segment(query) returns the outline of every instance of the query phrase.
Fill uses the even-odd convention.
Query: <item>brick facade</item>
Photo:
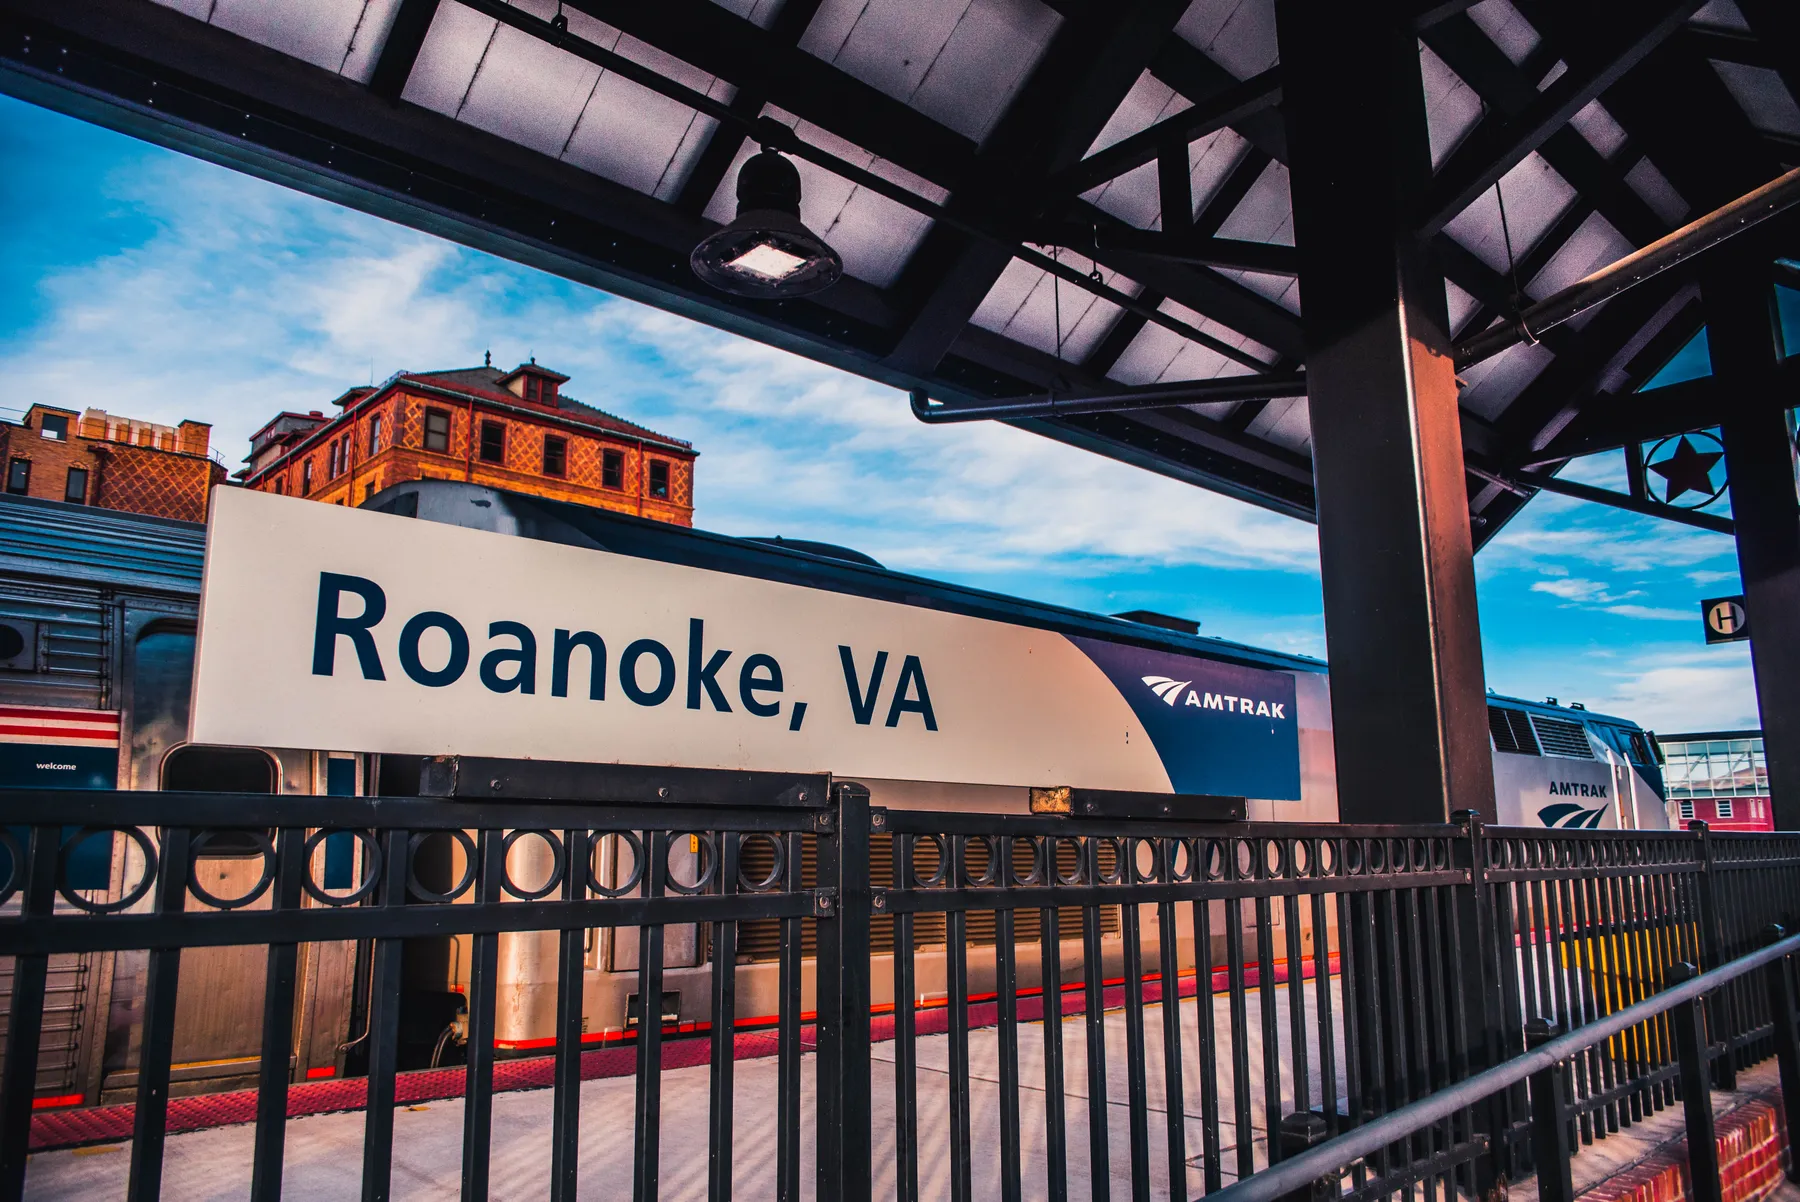
[[[92,408],[82,413],[52,406],[32,405],[20,424],[0,423],[0,459],[6,490],[34,497],[204,523],[212,487],[227,482],[226,467],[209,456],[209,426],[191,421],[172,427],[120,418]]]
[[[377,389],[354,389],[338,400],[343,412],[335,416],[284,414],[256,434],[244,482],[248,487],[352,506],[395,484],[426,478],[457,480],[635,514],[680,525],[692,525],[695,450],[689,445],[560,396],[561,375],[527,364],[509,374],[492,368],[398,375]],[[620,473],[615,484],[604,478],[608,452],[616,457]],[[428,427],[434,414],[445,427],[439,450]],[[561,441],[561,472],[557,471],[549,438]],[[658,496],[652,483],[667,474],[666,495]],[[498,442],[483,438],[487,428],[498,428]]]

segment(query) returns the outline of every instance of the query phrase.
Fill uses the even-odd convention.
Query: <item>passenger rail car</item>
[[[416,793],[420,759],[289,748],[221,748],[187,743],[187,717],[205,536],[203,526],[5,495],[0,507],[0,786],[179,788],[305,794]],[[1289,674],[1295,680],[1301,786],[1299,800],[1247,799],[1252,820],[1332,821],[1337,818],[1327,675],[1317,660],[909,576],[846,549],[811,542],[733,538],[454,482],[423,481],[389,488],[364,505],[387,513],[859,596]],[[1631,722],[1570,707],[1490,697],[1499,822],[1522,826],[1661,828],[1670,825],[1652,738]],[[42,1105],[124,1100],[133,1088],[144,954],[67,957],[53,966],[51,1013],[38,1081]],[[260,948],[221,948],[183,955],[174,1089],[195,1092],[250,1084],[257,1064],[263,974]],[[293,1054],[295,1080],[357,1073],[362,1058],[368,949],[349,943],[305,948]],[[469,971],[466,938],[408,941],[403,1068],[456,1059],[455,1018]],[[520,1054],[547,1043],[554,1006],[553,936],[504,935],[499,1045]],[[595,931],[587,951],[586,1032],[595,1041],[624,1037],[638,1020],[636,940],[629,932]],[[675,1026],[706,1024],[709,975],[706,930],[692,927],[667,931],[662,1018]],[[1031,781],[1009,787],[861,778],[878,806],[1024,812]],[[738,945],[740,1014],[773,1014],[777,932],[746,923]],[[222,897],[248,886],[257,862],[209,844],[201,876]],[[82,880],[98,894],[121,889],[126,851],[89,841]],[[991,971],[989,915],[970,915],[972,987]],[[920,989],[937,990],[928,954],[920,955]],[[445,877],[461,875],[453,845],[443,850]],[[1020,964],[1021,980],[1037,978],[1036,964]],[[874,986],[882,988],[880,930]]]

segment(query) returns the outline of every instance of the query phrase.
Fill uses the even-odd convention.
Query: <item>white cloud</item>
[[[1531,591],[1543,593],[1572,601],[1588,601],[1606,596],[1606,586],[1597,581],[1562,576],[1535,582],[1531,585]]]
[[[1632,604],[1606,605],[1605,612],[1626,617],[1642,619],[1678,621],[1694,621],[1697,615],[1687,611]]]
[[[1643,648],[1636,662],[1644,666],[1637,672],[1611,672],[1609,692],[1593,708],[1633,719],[1644,726],[1666,732],[1702,729],[1754,728],[1760,724],[1748,649],[1736,646],[1696,650],[1665,646]]]

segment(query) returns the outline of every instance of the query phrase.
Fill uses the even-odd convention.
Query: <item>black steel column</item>
[[[1797,498],[1794,457],[1783,410],[1800,402],[1800,396],[1780,397],[1780,352],[1767,259],[1750,248],[1728,247],[1712,252],[1702,284],[1713,373],[1731,407],[1722,426],[1740,570],[1751,626],[1751,653],[1770,781],[1772,812],[1777,830],[1800,830],[1800,502]]]
[[[1442,821],[1463,808],[1494,818],[1492,773],[1456,385],[1449,347],[1444,291],[1411,227],[1431,171],[1416,37],[1396,4],[1391,23],[1376,18],[1379,7],[1326,0],[1276,0],[1301,293],[1340,811],[1343,821]]]

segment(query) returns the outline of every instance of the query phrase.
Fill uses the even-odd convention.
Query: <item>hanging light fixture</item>
[[[695,275],[714,287],[738,295],[768,299],[782,299],[810,294],[831,286],[843,273],[842,259],[835,250],[800,221],[801,180],[795,165],[775,150],[765,148],[744,163],[736,184],[737,218],[697,244],[689,260]]]

